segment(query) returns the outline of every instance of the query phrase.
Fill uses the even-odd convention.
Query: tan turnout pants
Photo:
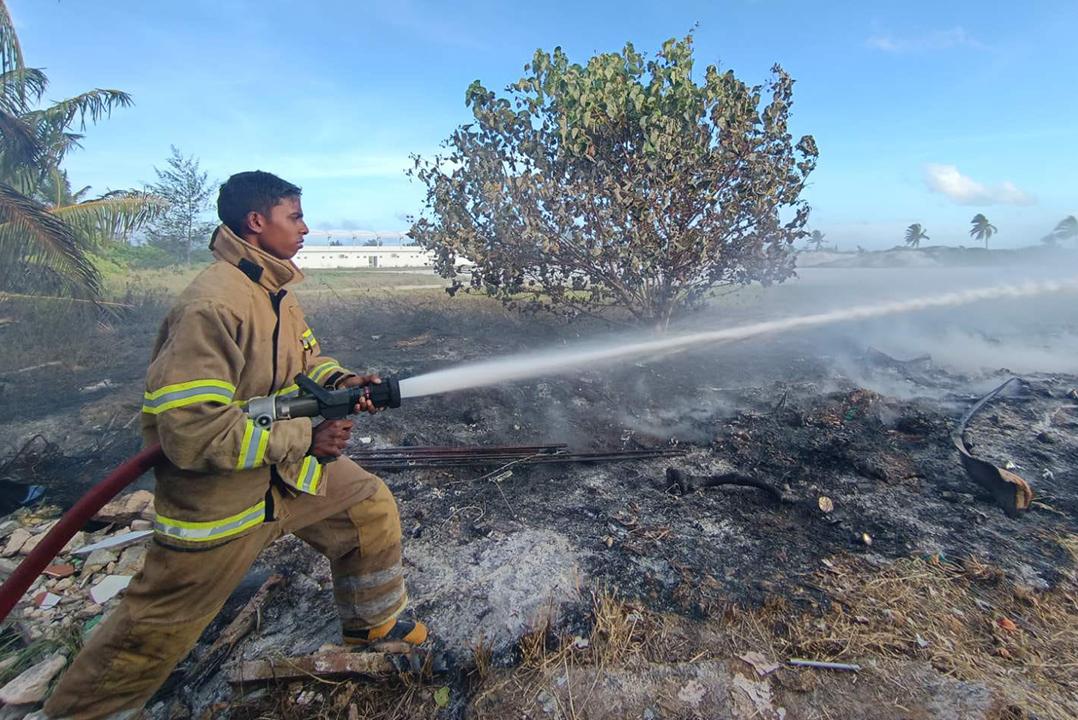
[[[330,558],[337,605],[344,635],[386,622],[400,612],[407,603],[401,564],[400,523],[395,501],[386,484],[344,457],[326,466],[328,479],[326,496],[293,495],[273,489],[275,521],[266,522],[251,534],[205,551],[181,551],[152,543],[142,572],[134,578],[120,604],[98,628],[68,670],[44,708],[49,718],[95,719],[133,717],[165,681],[177,663],[185,657],[250,568],[263,547],[291,532]]]

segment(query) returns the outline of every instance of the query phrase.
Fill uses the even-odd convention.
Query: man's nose
[[[301,235],[305,235],[304,236],[310,232],[309,228],[305,222],[301,220]]]

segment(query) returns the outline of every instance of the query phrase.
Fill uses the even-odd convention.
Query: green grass
[[[300,296],[352,296],[372,291],[410,290],[423,291],[426,286],[439,291],[446,283],[434,274],[358,269],[354,270],[313,270],[306,272],[304,281],[295,288]],[[105,277],[106,295],[112,297],[127,295],[132,291],[143,293],[159,292],[168,295],[177,295],[205,268],[206,264],[194,264],[190,266],[177,266],[161,269],[126,270],[116,266],[106,268]]]

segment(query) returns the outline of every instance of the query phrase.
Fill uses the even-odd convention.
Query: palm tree
[[[144,193],[121,192],[83,201],[86,189],[73,193],[61,166],[67,153],[78,148],[85,127],[109,116],[114,108],[132,105],[129,94],[111,89],[94,89],[71,98],[39,106],[49,82],[42,70],[27,67],[5,0],[0,0],[0,288],[40,289],[43,281],[65,290],[97,296],[100,276],[85,252],[94,242],[106,237],[110,230],[132,230],[153,213],[160,203]]]
[[[930,240],[920,222],[909,225],[905,234],[905,241],[907,245],[914,248],[918,248],[922,240]]]
[[[818,252],[821,248],[826,235],[818,230],[813,230],[808,241],[808,244],[812,245],[814,250]]]
[[[985,245],[985,249],[988,249],[988,241],[991,236],[997,232],[997,228],[989,222],[983,214],[979,213],[972,218],[971,222],[972,226],[968,235],[977,240],[983,240]]]
[[[1055,245],[1062,241],[1073,240],[1078,240],[1078,219],[1074,215],[1070,215],[1061,220],[1045,240],[1051,239],[1053,241],[1047,244]]]

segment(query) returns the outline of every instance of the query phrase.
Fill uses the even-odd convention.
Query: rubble
[[[117,595],[128,586],[132,578],[131,576],[117,575],[107,575],[95,584],[90,591],[90,595],[94,602],[102,605],[106,603]]]
[[[131,493],[120,496],[107,503],[102,509],[97,512],[93,519],[97,521],[127,525],[135,520],[154,520],[153,493],[145,490],[138,490]]]
[[[53,679],[65,666],[67,662],[66,656],[62,654],[55,654],[28,669],[9,682],[0,689],[0,701],[6,706],[38,703],[45,698],[50,684]]]
[[[84,633],[95,626],[103,614],[114,606],[119,596],[142,567],[147,550],[146,543],[152,531],[130,532],[127,527],[109,524],[101,529],[77,533],[30,588],[12,615],[17,616],[26,638],[57,644],[67,629],[85,621]],[[41,541],[58,520],[59,508],[50,507],[18,511],[0,523],[0,532],[7,532],[5,551],[12,549],[11,555],[0,560],[0,575],[10,575],[27,553]],[[146,507],[152,508],[152,493],[138,491],[114,501],[123,517],[143,513]]]

